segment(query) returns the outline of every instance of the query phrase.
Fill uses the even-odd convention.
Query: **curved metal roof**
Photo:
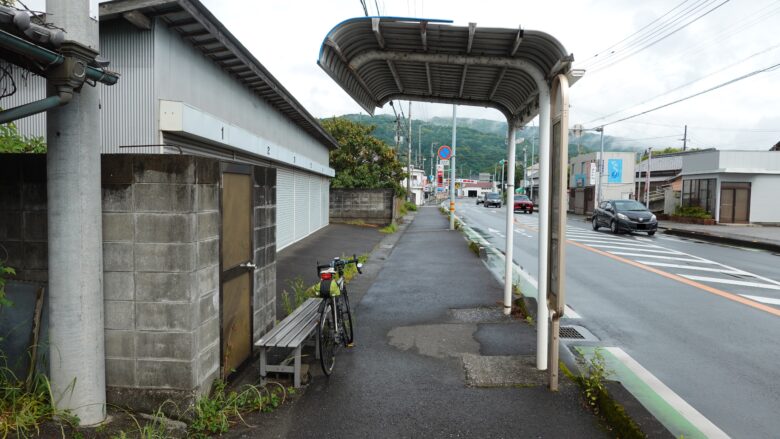
[[[478,28],[474,22],[464,26],[454,26],[447,20],[394,17],[361,17],[346,20],[334,27],[325,38],[321,47],[318,65],[370,114],[377,108],[394,99],[449,103],[497,108],[510,120],[521,122],[528,121],[538,113],[539,86],[537,80],[530,72],[534,70],[539,72],[549,84],[549,79],[559,73],[570,74],[573,58],[557,39],[543,32],[522,29]],[[581,74],[569,75],[572,84]]]

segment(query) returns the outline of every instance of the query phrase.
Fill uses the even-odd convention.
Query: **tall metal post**
[[[411,151],[412,139],[412,108],[411,101],[409,101],[408,132],[407,166],[408,172],[407,183],[407,201],[412,201],[411,185],[412,173]]]
[[[504,315],[510,315],[512,308],[512,296],[513,252],[513,239],[514,235],[513,220],[513,203],[515,168],[515,156],[516,148],[515,141],[516,131],[514,121],[507,119],[508,127],[507,168],[507,189],[504,193],[506,194],[506,233],[505,266],[504,301]]]
[[[505,193],[505,177],[504,179],[505,162],[503,159],[501,162],[501,180],[500,185],[501,183],[501,188],[500,192],[502,196],[502,198]]]
[[[417,160],[420,164],[421,168],[422,166],[421,143],[421,128],[422,124],[418,124],[418,149]]]
[[[540,142],[539,149],[540,158],[539,163],[539,199],[541,203],[539,207],[539,258],[538,281],[537,314],[537,369],[546,370],[548,366],[548,338],[549,330],[548,326],[549,312],[546,301],[547,293],[547,282],[549,249],[548,245],[550,232],[549,225],[550,208],[549,203],[550,148],[551,116],[550,90],[548,85],[539,83],[540,94],[539,99],[540,106],[539,117],[539,138]]]
[[[604,128],[603,126],[599,128],[601,135],[601,142],[599,157],[597,166],[598,166],[597,194],[596,207],[602,202],[603,193],[602,195],[602,176],[604,169],[603,159],[604,153]]]
[[[95,425],[105,420],[106,412],[104,335],[103,270],[101,192],[101,150],[99,134],[99,91],[94,87],[85,84],[68,105],[50,110],[47,116],[48,279],[49,339],[50,346],[49,367],[52,400],[58,410],[69,410],[78,417],[82,425]],[[66,29],[68,41],[63,46],[63,51],[98,50],[98,22],[90,17],[90,0],[46,0],[47,17],[57,26]],[[49,95],[54,94],[58,79],[49,79]]]
[[[449,208],[450,212],[450,230],[455,230],[455,199],[456,157],[456,110],[457,106],[453,104],[452,137],[452,154],[450,160],[450,179],[449,192],[450,204]]]
[[[527,178],[528,175],[527,170],[527,147],[524,146],[523,151],[523,164],[524,168],[523,173],[523,188],[525,194],[527,186],[528,185]]]
[[[683,147],[683,152],[686,151],[687,145],[687,123],[684,127]]]
[[[532,167],[534,163],[535,153],[535,146],[536,138],[537,134],[535,132],[532,138],[532,148],[531,160],[531,165]],[[530,194],[529,199],[530,197],[533,202],[534,198],[533,184],[531,182],[530,187]],[[539,175],[539,171],[537,168],[537,176]]]
[[[652,150],[651,146],[648,150],[648,158],[646,174],[645,189],[645,204],[649,211],[650,208],[650,180],[651,170]]]

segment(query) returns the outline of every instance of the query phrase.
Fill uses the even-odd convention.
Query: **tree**
[[[14,123],[10,123],[0,125],[0,153],[46,153],[46,144],[42,137],[28,137],[20,135]]]
[[[395,151],[384,142],[373,136],[374,126],[365,126],[343,118],[334,118],[322,120],[322,127],[336,139],[341,147],[330,152],[330,163],[337,173],[331,183],[332,188],[392,188],[399,197],[405,193],[399,182],[406,177],[404,166],[399,160]]]

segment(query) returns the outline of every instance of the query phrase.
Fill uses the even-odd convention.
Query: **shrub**
[[[678,207],[675,212],[675,216],[685,217],[690,218],[711,219],[712,215],[707,212],[706,210],[699,206],[689,206],[687,207]]]
[[[397,225],[394,221],[388,225],[378,230],[382,233],[389,234],[395,233],[397,230]]]
[[[416,204],[412,202],[406,201],[403,206],[407,211],[417,211],[418,209]]]

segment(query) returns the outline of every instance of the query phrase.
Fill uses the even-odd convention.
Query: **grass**
[[[417,205],[416,204],[412,202],[406,201],[403,205],[402,212],[403,210],[410,211],[417,211],[418,209]],[[406,213],[405,211],[404,214]]]
[[[397,230],[397,225],[394,221],[386,226],[379,229],[380,233],[390,234],[395,233]]]
[[[470,250],[478,256],[480,255],[480,246],[477,242],[473,241],[470,240],[468,245]]]
[[[285,312],[285,316],[290,314],[298,307],[309,298],[316,297],[319,282],[306,287],[303,277],[299,276],[287,282],[291,292],[288,292],[286,289],[282,291],[282,305]],[[344,276],[347,283],[357,274],[357,269],[354,264],[350,264],[345,267]],[[359,263],[365,263],[368,259],[368,254],[358,256]],[[342,255],[342,260],[350,258]]]
[[[712,219],[712,215],[710,214],[704,209],[698,206],[691,206],[689,207],[678,207],[675,211],[674,215],[677,216],[689,218]]]

